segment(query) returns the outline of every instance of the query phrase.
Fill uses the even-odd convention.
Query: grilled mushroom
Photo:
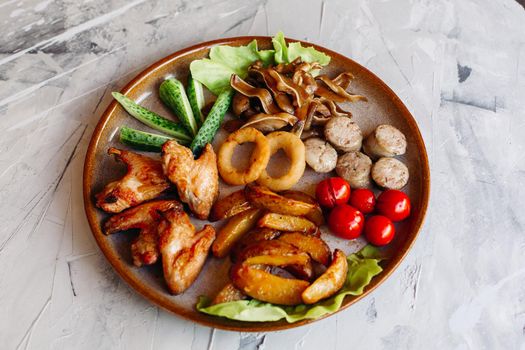
[[[277,89],[281,91],[291,95],[294,101],[294,106],[301,107],[309,98],[308,94],[303,87],[296,84],[289,78],[284,75],[280,74],[276,71],[272,69],[269,69],[268,72],[273,79],[275,80]]]
[[[271,91],[277,105],[285,112],[290,114],[294,114],[294,108],[290,99],[287,94],[283,92],[278,90],[276,84],[275,80],[269,75],[268,70],[258,65],[252,65],[249,69],[249,74],[256,77],[265,84],[270,91]]]
[[[238,92],[234,95],[232,103],[232,109],[235,115],[239,116],[244,112],[250,108],[250,101],[248,97]]]
[[[266,89],[261,88],[257,88],[249,84],[238,76],[234,74],[231,76],[230,83],[235,90],[248,97],[254,97],[259,100],[264,111],[269,114],[275,114],[280,112],[280,110],[274,102],[270,92]]]
[[[278,130],[288,125],[292,126],[296,123],[298,119],[293,115],[287,113],[267,114],[260,113],[253,116],[248,119],[248,121],[240,128],[248,127],[252,127],[264,133],[266,133]]]

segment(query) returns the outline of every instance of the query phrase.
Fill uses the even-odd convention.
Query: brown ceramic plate
[[[106,236],[101,232],[101,224],[107,215],[95,207],[93,197],[108,182],[121,177],[125,169],[105,153],[110,146],[123,147],[118,141],[118,128],[125,125],[151,132],[127,114],[114,100],[103,114],[93,134],[85,160],[83,184],[84,204],[88,220],[97,243],[110,263],[122,278],[130,284],[136,291],[155,304],[180,316],[208,326],[239,331],[268,331],[297,327],[314,321],[308,320],[289,324],[284,321],[251,323],[234,321],[223,318],[210,316],[197,312],[194,307],[198,296],[204,294],[211,296],[218,291],[227,277],[228,261],[210,258],[194,285],[181,296],[173,296],[168,293],[159,266],[136,268],[131,264],[130,244],[134,234],[122,233]],[[424,143],[416,122],[402,102],[386,84],[368,70],[350,59],[330,50],[304,42],[327,54],[332,58],[330,65],[323,70],[331,76],[343,71],[351,71],[356,77],[351,86],[352,92],[362,94],[368,98],[368,103],[360,102],[344,106],[351,111],[366,136],[376,125],[385,123],[394,125],[406,135],[408,143],[407,153],[401,159],[410,169],[410,182],[403,190],[410,196],[412,204],[412,214],[408,220],[396,225],[397,232],[395,240],[389,246],[386,252],[391,258],[382,262],[383,272],[374,278],[363,294],[357,297],[346,297],[340,310],[345,309],[369,293],[386,279],[399,264],[414,242],[423,222],[429,199],[429,167]],[[257,38],[260,48],[271,48],[271,39],[267,37],[239,37],[202,43],[175,53],[153,64],[124,87],[122,93],[140,102],[144,106],[164,115],[171,115],[162,105],[158,97],[158,87],[165,77],[172,75],[185,82],[190,62],[208,55],[210,47],[220,44],[235,46],[247,44]],[[297,187],[312,194],[315,184],[323,177],[309,169]],[[329,233],[325,233],[330,245],[341,247],[347,254],[356,251],[363,242],[358,240],[352,242],[334,239]],[[221,196],[233,190],[221,184]],[[216,150],[224,135],[219,135],[213,143]],[[199,228],[202,223],[197,222]]]

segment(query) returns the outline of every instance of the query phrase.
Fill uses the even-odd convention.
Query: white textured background
[[[525,349],[525,154],[525,9],[514,0],[422,0],[224,1],[96,0],[86,1],[0,0],[0,348],[5,349],[246,349]],[[365,299],[344,312],[315,324],[288,331],[263,334],[233,333],[201,327],[167,314],[136,295],[113,271],[94,243],[84,216],[81,194],[81,172],[87,144],[98,118],[110,100],[110,91],[118,90],[147,65],[179,49],[209,39],[250,34],[271,35],[282,28],[287,36],[308,40],[345,54],[374,71],[395,90],[417,119],[428,148],[432,171],[432,198],[426,223],[413,250],[391,278]]]

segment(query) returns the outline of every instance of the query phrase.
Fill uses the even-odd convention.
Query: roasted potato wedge
[[[302,292],[302,299],[305,304],[312,304],[322,299],[330,297],[339,291],[343,286],[347,278],[348,264],[345,254],[341,250],[337,249],[334,252],[333,260],[331,264],[323,274],[318,278],[307,288]]]
[[[264,186],[250,184],[245,187],[245,194],[247,199],[253,206],[270,211],[270,212],[288,215],[299,216],[305,215],[311,212],[315,207],[315,205],[294,199],[281,196]]]
[[[213,255],[219,258],[227,256],[234,245],[244,234],[250,231],[261,217],[262,213],[259,209],[250,209],[230,218],[226,225],[222,227],[218,233],[217,237],[212,246]]]
[[[318,230],[316,225],[312,222],[305,218],[301,217],[281,214],[275,213],[267,213],[258,221],[257,225],[260,227],[264,227],[273,229],[281,231],[294,232],[301,232],[310,234],[314,234]]]
[[[312,263],[310,260],[304,264],[298,264],[290,265],[285,267],[285,270],[292,274],[295,277],[302,280],[311,281],[314,279],[314,268]]]
[[[286,256],[297,255],[302,253],[299,249],[286,242],[277,240],[269,240],[267,241],[261,241],[255,244],[250,245],[240,252],[240,253],[237,257],[239,261],[244,261],[249,258],[257,256],[267,255],[276,256]]]
[[[310,261],[310,257],[306,253],[298,252],[297,254],[289,255],[261,255],[249,257],[245,260],[244,259],[244,264],[253,265],[266,265],[277,266],[298,265],[302,265],[306,264]]]
[[[246,234],[236,243],[234,248],[231,254],[231,257],[233,262],[237,261],[237,258],[243,250],[250,246],[258,243],[262,241],[272,240],[280,235],[280,231],[275,230],[267,228],[255,228]]]
[[[314,205],[314,208],[308,213],[302,216],[313,222],[318,226],[324,225],[325,221],[324,215],[322,209],[315,199],[311,196],[305,193],[300,191],[289,190],[279,193],[284,197],[300,201]]]
[[[212,302],[211,305],[221,304],[222,303],[240,300],[246,299],[247,296],[238,289],[230,282],[223,287],[215,297]]]
[[[210,212],[209,221],[217,221],[225,219],[233,216],[252,208],[252,206],[245,196],[244,189],[236,191],[225,197],[215,202]]]
[[[255,299],[281,305],[296,305],[302,303],[302,292],[309,286],[309,282],[297,279],[289,279],[277,276],[244,263],[237,263],[232,267],[231,274],[231,278],[234,285],[244,293]]]
[[[284,233],[279,236],[278,240],[286,242],[301,250],[309,254],[312,258],[314,260],[326,266],[330,265],[331,259],[331,252],[329,247],[322,239],[317,237],[296,232],[291,232],[289,233]]]
[[[253,262],[249,259],[253,257],[268,256],[306,256],[307,260],[296,263],[280,264],[272,264],[280,266],[298,278],[306,280],[311,280],[314,276],[314,271],[312,263],[308,254],[295,247],[292,245],[282,241],[276,240],[270,240],[266,241],[262,241],[249,245],[237,254],[235,261],[244,261],[251,264],[266,264],[262,262]]]

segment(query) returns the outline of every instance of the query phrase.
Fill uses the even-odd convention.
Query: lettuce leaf
[[[235,74],[235,71],[221,63],[213,61],[210,59],[207,58],[191,62],[190,66],[190,70],[193,78],[201,83],[209,89],[213,94],[218,95],[230,86],[230,78],[232,74]]]
[[[279,31],[272,39],[272,43],[275,51],[275,55],[274,59],[277,64],[290,62],[288,59],[288,51],[286,43],[283,32]]]
[[[205,85],[211,92],[217,95],[230,86],[229,82],[232,74],[236,74],[244,78],[247,74],[248,67],[257,60],[261,60],[267,64],[271,63],[273,59],[273,50],[267,50],[259,51],[257,47],[257,41],[254,40],[247,45],[236,47],[221,45],[212,47],[208,58],[193,61],[190,65],[190,70],[193,78]]]
[[[233,47],[221,45],[212,47],[210,50],[209,56],[211,61],[221,64],[227,67],[238,75],[245,75],[249,66],[256,60],[260,59],[257,46],[257,41],[255,39],[246,46]]]
[[[298,42],[290,43],[287,47],[283,32],[279,31],[272,40],[275,52],[275,63],[289,63],[299,57],[306,62],[317,62],[323,66],[329,64],[330,60],[329,56],[317,50],[313,47],[304,47]]]
[[[214,305],[210,305],[210,299],[204,296],[201,296],[196,306],[197,310],[206,314],[224,317],[234,320],[253,322],[260,322],[277,321],[283,319],[290,323],[296,322],[305,319],[315,319],[338,310],[341,306],[345,296],[350,295],[358,295],[362,294],[365,287],[369,284],[373,277],[379,274],[383,269],[378,265],[381,259],[377,248],[369,245],[365,247],[359,252],[352,254],[347,257],[348,263],[348,270],[347,279],[342,289],[335,295],[327,299],[311,305],[301,305],[288,307],[275,305],[253,299],[230,302]]]
[[[301,57],[302,61],[311,62],[317,62],[322,65],[327,65],[330,61],[330,56],[318,51],[312,47],[304,47],[298,42],[294,42],[289,44],[287,51],[288,62],[292,62],[294,60],[298,57]]]
[[[229,88],[229,81],[232,74],[237,74],[242,78],[246,78],[248,67],[257,60],[261,60],[265,66],[276,63],[288,63],[299,56],[305,61],[309,62],[316,61],[323,65],[327,65],[330,61],[330,57],[316,50],[312,47],[304,47],[299,43],[292,43],[287,46],[283,33],[279,32],[272,40],[274,49],[266,50],[258,50],[257,43],[255,39],[247,45],[236,47],[224,45],[215,46],[211,48],[209,57],[191,62],[190,69],[192,77],[207,87],[210,91],[216,95],[220,94],[223,90]]]

